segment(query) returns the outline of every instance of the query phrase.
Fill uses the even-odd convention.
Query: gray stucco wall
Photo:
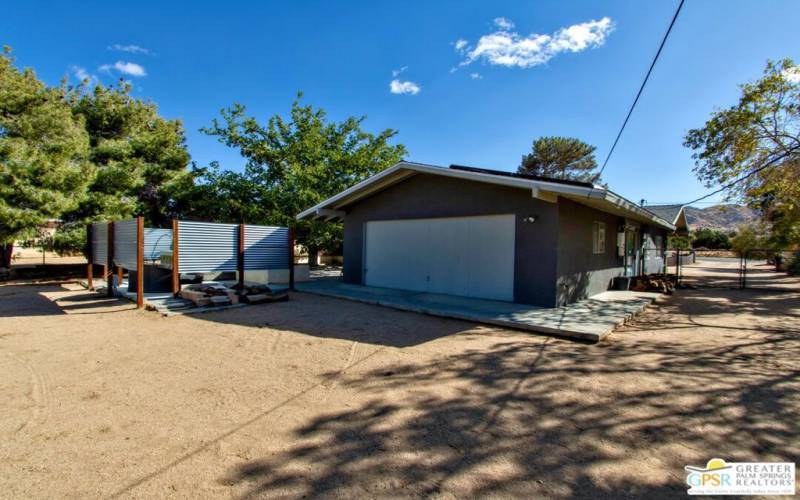
[[[616,239],[617,227],[623,221],[620,217],[597,210],[563,198],[559,198],[559,220],[557,288],[557,305],[561,306],[607,290],[611,280],[624,274],[623,259],[617,256]],[[593,254],[593,225],[595,221],[606,223],[606,235],[605,252],[601,254]]]
[[[364,222],[375,220],[382,220],[489,215],[512,213],[516,215],[515,269],[514,296],[516,302],[551,307],[556,304],[556,281],[558,230],[558,205],[532,198],[530,191],[432,175],[419,174],[346,208],[344,227],[344,282],[362,283]],[[523,218],[532,215],[538,216],[535,223],[524,223]]]

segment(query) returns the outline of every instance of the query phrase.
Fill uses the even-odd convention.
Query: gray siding
[[[557,305],[561,306],[607,290],[612,279],[624,274],[623,259],[617,256],[616,241],[617,228],[622,221],[619,217],[580,204],[563,198],[559,198],[559,216]],[[593,254],[593,225],[595,221],[606,223],[606,235],[605,252],[601,254]]]
[[[381,220],[490,215],[512,213],[516,215],[515,269],[514,298],[515,302],[551,307],[556,304],[556,282],[558,223],[558,205],[533,199],[530,191],[438,176],[420,174],[384,190],[346,209],[347,213],[344,224],[344,281],[352,283],[362,283],[364,223],[371,220]],[[533,215],[537,217],[536,223],[524,223],[523,218]]]
[[[367,221],[384,220],[491,215],[513,213],[516,217],[514,302],[548,307],[561,306],[607,290],[612,279],[624,274],[623,258],[617,256],[616,239],[617,229],[625,220],[617,216],[562,198],[555,204],[535,199],[525,190],[433,175],[419,174],[345,208],[344,237],[344,282],[363,284],[364,225]],[[603,254],[593,254],[593,224],[596,220],[606,223],[606,245]],[[666,230],[644,226],[641,231],[649,237],[659,233],[666,241]],[[648,271],[653,272],[661,265],[661,261],[651,261]],[[537,216],[534,223],[522,222],[527,216]]]

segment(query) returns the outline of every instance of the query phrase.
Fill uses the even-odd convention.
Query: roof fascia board
[[[315,214],[318,209],[326,208],[330,205],[379,180],[384,179],[403,167],[403,162],[399,162],[391,167],[362,181],[330,198],[329,198],[310,208],[302,212],[295,217],[298,221],[312,214]]]
[[[675,225],[657,216],[648,210],[638,205],[611,191],[606,191],[606,201],[631,212],[633,212],[642,217],[653,222],[671,230],[675,230]]]
[[[295,217],[299,220],[317,213],[319,209],[337,208],[362,198],[392,183],[405,179],[410,175],[399,176],[395,179],[390,178],[398,171],[404,169],[413,172],[425,173],[488,183],[505,186],[531,190],[533,196],[547,192],[572,196],[585,196],[589,198],[602,200],[625,210],[635,213],[641,217],[673,230],[675,226],[643,208],[607,189],[598,187],[592,188],[559,184],[543,181],[510,177],[504,177],[481,173],[458,170],[411,162],[401,161],[391,167],[362,181],[342,192],[302,212]]]
[[[546,191],[567,194],[589,194],[593,189],[586,187],[565,185],[543,181],[539,181],[530,179],[497,176],[489,174],[451,169],[421,164],[412,164],[407,166],[421,172],[483,182],[525,189],[530,189],[535,187],[542,191]]]

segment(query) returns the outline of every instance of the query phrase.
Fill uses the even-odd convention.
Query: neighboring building
[[[689,228],[684,205],[646,205],[644,208],[675,226],[675,233],[681,235],[687,235],[689,231]]]
[[[549,307],[564,305],[608,289],[613,277],[663,270],[663,253],[653,251],[649,259],[641,254],[642,240],[664,246],[667,234],[675,229],[672,223],[606,189],[583,182],[559,180],[459,166],[443,167],[406,162],[401,162],[297,215],[297,219],[316,218],[344,221],[344,281],[357,284],[510,301]]]

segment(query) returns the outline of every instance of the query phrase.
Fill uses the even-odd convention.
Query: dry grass
[[[800,453],[800,294],[709,290],[684,292],[650,309],[640,320],[596,346],[300,294],[288,302],[203,315],[163,318],[70,286],[0,286],[0,489],[3,497],[281,497],[324,496],[344,498],[410,496],[672,497],[685,494],[683,465],[702,464],[714,455],[730,460],[795,460]]]

